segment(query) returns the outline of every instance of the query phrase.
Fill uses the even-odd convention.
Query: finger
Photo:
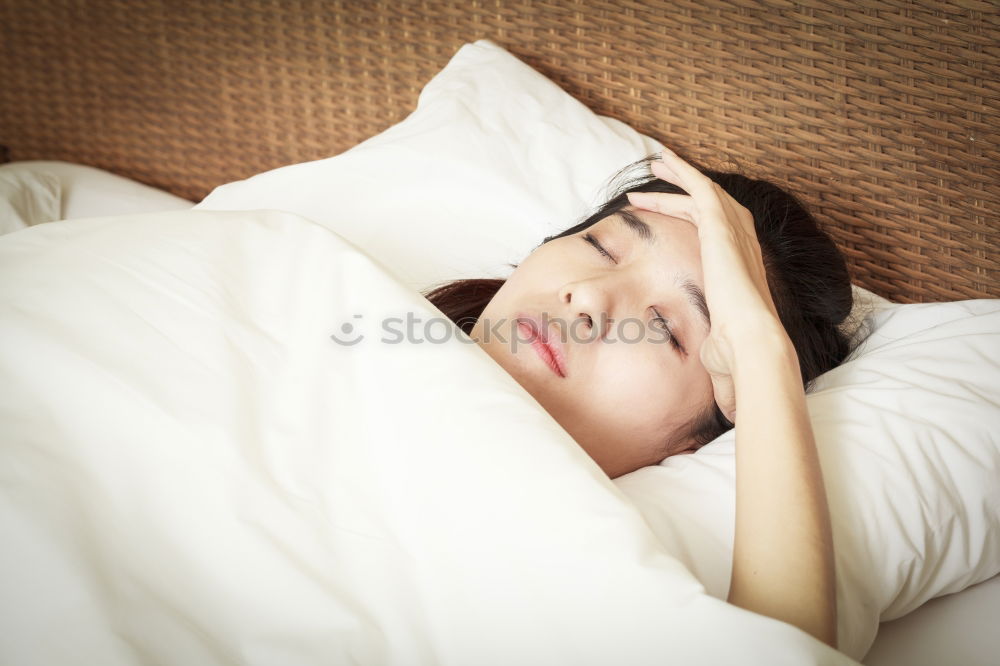
[[[729,421],[735,423],[736,398],[735,387],[727,359],[728,355],[721,347],[722,343],[710,335],[702,344],[699,354],[699,359],[709,375],[712,383],[715,402]]]
[[[734,205],[736,203],[728,193],[717,183],[713,182],[713,187],[719,200],[721,209],[722,209],[727,220],[729,220],[730,225],[739,231],[746,231],[746,227],[741,216],[738,216]]]
[[[685,219],[697,225],[695,218],[696,214],[691,197],[684,194],[649,192],[628,192],[626,195],[631,205],[638,208]]]
[[[695,198],[702,196],[714,196],[713,181],[697,169],[668,148],[664,148],[661,153],[662,164],[677,176],[678,181],[671,181],[679,185]]]
[[[713,376],[711,378],[715,400],[720,410],[730,423],[736,424],[736,417],[735,386],[731,376]]]
[[[655,175],[684,189],[693,199],[693,210],[710,219],[716,215],[721,216],[719,221],[723,221],[731,211],[727,206],[728,193],[712,179],[665,147],[662,153],[663,161],[659,163],[651,162],[651,169]]]
[[[650,162],[650,169],[654,176],[678,186],[680,182],[680,177],[668,166],[661,161]]]
[[[742,227],[743,230],[756,236],[756,233],[752,214],[741,204],[732,197],[721,185],[713,182],[714,186],[725,211],[730,218],[736,224]]]
[[[708,200],[703,196],[700,203],[690,196],[685,194],[652,192],[627,192],[626,197],[634,207],[684,219],[692,223],[700,230],[704,228],[717,228],[725,225],[725,212],[722,202],[718,197]]]

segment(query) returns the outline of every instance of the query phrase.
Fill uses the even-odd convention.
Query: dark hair
[[[807,388],[816,377],[839,364],[849,351],[847,338],[837,328],[850,312],[852,305],[851,283],[845,259],[840,251],[798,198],[770,182],[749,177],[741,173],[717,171],[695,165],[701,172],[718,184],[753,215],[770,291],[782,324],[797,353],[803,385]],[[503,279],[456,280],[431,289],[424,295],[468,335],[488,303],[504,283]],[[555,239],[575,234],[628,206],[627,192],[658,192],[687,194],[681,188],[650,175],[648,166],[657,156],[651,156],[626,167],[612,181],[612,196],[584,220],[560,233],[544,239],[540,245]],[[733,427],[714,402],[664,444],[664,456],[678,443],[686,443],[693,449],[704,445]]]

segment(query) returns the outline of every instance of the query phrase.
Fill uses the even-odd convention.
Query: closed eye
[[[655,316],[653,320],[653,324],[654,328],[662,333],[673,348],[686,357],[688,355],[686,350],[671,329],[669,320],[661,316],[655,308],[651,308]],[[588,232],[584,234],[582,238],[589,244],[595,248],[602,256],[616,264],[618,263],[617,259],[609,253],[595,236]]]
[[[686,350],[679,340],[674,334],[670,327],[670,322],[659,314],[655,308],[651,308],[655,316],[653,320],[654,327],[665,335],[668,342],[677,350],[685,356],[688,355]]]
[[[583,239],[590,244],[603,256],[614,263],[618,263],[617,261],[592,234],[588,232],[589,233],[584,234]]]

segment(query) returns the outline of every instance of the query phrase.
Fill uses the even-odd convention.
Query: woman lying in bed
[[[634,180],[584,222],[544,241],[506,280],[462,280],[434,289],[427,297],[484,348],[487,353],[533,395],[612,478],[677,454],[691,452],[737,424],[737,512],[730,603],[794,624],[836,647],[836,598],[831,529],[821,473],[805,402],[804,384],[844,360],[848,344],[836,327],[850,312],[852,298],[846,263],[834,244],[793,197],[773,185],[741,176],[697,169],[667,150],[660,161],[648,161],[655,178]]]

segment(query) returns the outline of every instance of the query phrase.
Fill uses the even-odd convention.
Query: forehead
[[[681,218],[650,211],[627,207],[602,219],[599,223],[603,229],[626,236],[638,245],[647,247],[669,255],[673,260],[685,263],[684,259],[689,259],[700,268],[700,246],[697,230],[693,223]]]
[[[629,212],[652,225],[666,225],[671,228],[675,228],[683,232],[690,232],[697,235],[697,229],[693,223],[685,218],[674,216],[652,211],[628,207],[624,210]]]
[[[706,328],[710,327],[710,316],[704,294],[699,240],[696,227],[688,220],[653,212],[627,208],[601,221],[616,235],[620,234],[628,238],[627,243],[633,248],[638,248],[631,263],[638,264],[651,272],[653,283],[669,285],[668,289],[682,296],[692,312],[704,323]],[[633,256],[633,249],[628,253]]]

